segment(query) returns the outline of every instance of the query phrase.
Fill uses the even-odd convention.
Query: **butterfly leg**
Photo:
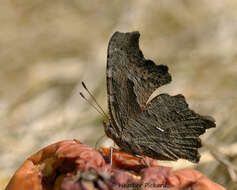
[[[113,147],[111,145],[110,150],[110,164],[112,168],[113,162]]]
[[[143,157],[145,156],[135,155],[137,158],[142,159],[147,166],[147,167],[151,167],[149,163],[145,157]]]

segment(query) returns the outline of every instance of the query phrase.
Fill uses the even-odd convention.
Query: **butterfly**
[[[149,96],[158,88],[172,81],[166,65],[157,65],[152,61],[144,58],[143,54],[139,47],[139,40],[140,36],[139,32],[135,32],[125,33],[115,32],[110,39],[107,52],[107,68],[106,72],[109,115],[109,124],[104,125],[106,135],[112,139],[121,149],[121,150],[133,155],[143,155],[160,160],[172,160],[185,159],[195,163],[199,162],[200,156],[198,150],[201,146],[201,141],[199,136],[205,133],[206,129],[215,127],[215,121],[212,117],[200,115],[189,109],[184,96],[180,94],[173,96],[164,93],[158,95],[148,102]]]

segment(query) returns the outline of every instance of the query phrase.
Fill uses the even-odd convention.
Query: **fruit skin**
[[[84,170],[92,168],[100,168],[105,166],[105,162],[103,158],[100,153],[88,146],[84,144],[77,140],[64,140],[48,146],[42,149],[27,159],[18,170],[14,174],[6,188],[6,190],[41,190],[50,189],[51,187],[43,183],[43,177],[52,177],[56,169],[66,160],[71,161],[73,165],[77,168]]]
[[[144,189],[148,190],[155,189],[161,189],[180,190],[186,188],[190,188],[193,190],[224,190],[225,188],[211,181],[198,171],[189,168],[177,171],[173,171],[170,167],[159,166],[156,160],[146,157],[145,158],[151,167],[147,168],[145,162],[141,159],[116,150],[113,153],[113,164],[112,168],[109,162],[110,158],[110,149],[101,147],[98,151],[93,149],[77,140],[64,140],[48,146],[42,149],[26,160],[22,165],[15,173],[7,186],[5,190],[73,190],[85,189],[91,190],[102,189],[100,190],[113,189],[121,189],[117,184],[135,184],[137,189]],[[154,188],[153,184],[163,184],[165,187]],[[131,189],[132,188],[122,187],[122,189]]]

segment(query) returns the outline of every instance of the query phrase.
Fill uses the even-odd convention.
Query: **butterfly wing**
[[[133,118],[140,114],[145,107],[148,99],[155,89],[171,81],[171,77],[168,72],[168,67],[163,65],[156,65],[151,61],[145,59],[139,47],[139,40],[140,34],[137,32],[125,33],[115,32],[111,38],[109,44],[108,48],[107,65],[107,84],[108,98],[109,112],[111,120],[111,125],[115,129],[117,133],[122,133],[123,127],[127,125],[129,118]]]
[[[200,156],[197,149],[201,147],[201,141],[199,136],[204,133],[206,129],[215,127],[214,120],[210,117],[200,115],[189,109],[188,105],[185,100],[184,96],[181,95],[171,96],[167,94],[160,94],[150,101],[144,111],[136,118],[131,118],[125,132],[127,135],[126,139],[132,139],[134,146],[134,152],[162,160],[176,160],[180,158],[186,159],[195,162],[199,162]]]
[[[108,50],[107,65],[107,78],[108,100],[110,118],[111,122],[109,127],[105,127],[106,134],[110,137],[125,151],[129,153],[136,154],[146,155],[154,158],[168,160],[175,160],[182,158],[189,160],[193,162],[198,162],[200,157],[197,149],[202,146],[199,137],[207,129],[215,126],[214,121],[208,117],[201,116],[188,108],[188,105],[182,95],[172,96],[165,94],[158,95],[147,104],[149,97],[157,88],[170,82],[171,78],[168,72],[168,67],[164,65],[157,65],[153,62],[145,59],[139,47],[139,38],[140,34],[138,32],[124,33],[116,32],[110,39]]]

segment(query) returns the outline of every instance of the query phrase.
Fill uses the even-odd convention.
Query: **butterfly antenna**
[[[101,113],[103,115],[109,120],[109,119],[108,115],[107,115],[99,104],[91,93],[87,88],[84,82],[82,80],[82,85],[83,87],[91,97],[97,106],[99,108],[97,108],[91,103],[90,103],[88,99],[86,99],[84,95],[80,92],[80,95],[91,105],[95,108],[96,108],[97,111],[100,110],[99,113]]]
[[[102,115],[104,116],[104,113],[100,111],[102,110],[99,109],[94,105],[84,96],[82,92],[80,92],[80,96],[88,103],[95,109],[98,111],[96,112],[98,112]],[[106,115],[105,115],[106,117],[108,116]]]

